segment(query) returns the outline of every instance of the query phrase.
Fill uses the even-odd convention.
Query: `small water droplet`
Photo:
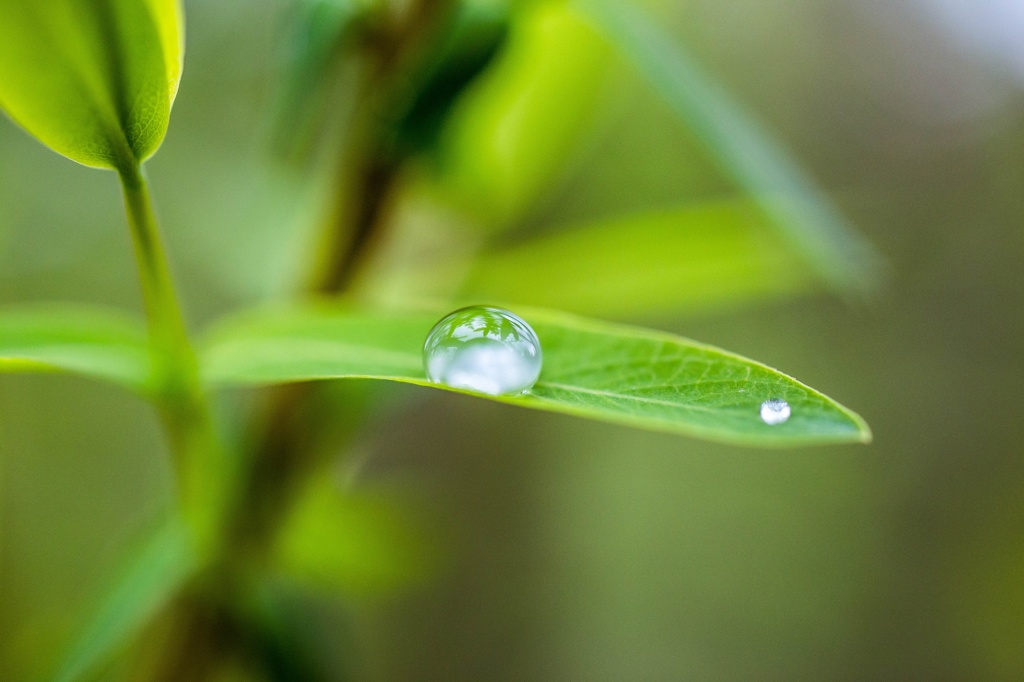
[[[786,401],[779,399],[772,399],[762,402],[760,409],[760,417],[767,425],[775,425],[783,423],[788,420],[791,414],[791,409],[789,405]]]
[[[425,373],[431,382],[491,395],[510,395],[522,393],[532,387],[539,377],[542,361],[540,342],[534,330],[522,318],[507,310],[492,307],[474,306],[455,311],[439,321],[428,334],[423,348]]]

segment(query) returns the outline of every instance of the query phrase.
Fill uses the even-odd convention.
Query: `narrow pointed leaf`
[[[131,170],[155,152],[164,136],[181,73],[183,52],[181,10],[177,0],[5,0],[0,3],[0,107],[25,129],[55,151],[87,166]]]
[[[150,620],[153,616],[176,592],[194,572],[196,564],[188,531],[180,521],[172,520],[158,530],[140,549],[108,591],[103,595],[79,636],[74,642],[55,677],[58,682],[70,682],[91,679],[90,674],[128,643]]]
[[[140,393],[148,393],[151,374],[151,361],[144,327],[121,313],[92,307],[76,305],[45,304],[16,306],[0,309],[0,373],[65,371],[111,382]]]
[[[860,417],[822,394],[760,363],[687,339],[656,331],[599,322],[546,311],[517,309],[539,334],[545,363],[539,381],[527,395],[490,398],[502,402],[637,427],[747,445],[782,446],[835,442],[867,442],[871,431]],[[423,372],[421,350],[426,335],[442,313],[376,314],[315,306],[250,313],[222,324],[208,337],[203,360],[204,379],[213,385],[258,385],[333,378],[384,379],[446,389],[429,381]],[[760,404],[771,399],[786,400],[793,414],[785,423],[770,426],[760,419]]]
[[[685,124],[691,128],[721,167],[752,195],[775,220],[779,228],[804,254],[810,265],[838,289],[847,293],[864,294],[876,285],[882,260],[869,242],[848,224],[825,195],[778,142],[699,66],[689,54],[634,4],[618,0],[577,0],[574,4],[592,17],[596,24],[649,81]]]

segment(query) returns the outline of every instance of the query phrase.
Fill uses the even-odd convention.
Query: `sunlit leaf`
[[[120,576],[102,597],[63,661],[55,679],[61,682],[72,682],[89,678],[90,673],[116,653],[136,635],[185,582],[195,569],[196,565],[187,529],[178,520],[172,520],[162,527],[141,547],[139,552],[124,568]]]
[[[144,326],[122,313],[105,309],[78,305],[43,304],[14,306],[0,309],[0,373],[13,372],[65,371],[112,382],[141,393],[148,392],[151,375],[151,363]]]
[[[780,446],[835,442],[868,442],[871,432],[860,417],[820,393],[787,376],[754,361],[680,337],[656,331],[603,323],[542,310],[517,310],[538,332],[545,358],[540,380],[527,395],[491,399],[531,408],[570,414],[614,423],[748,445]],[[312,306],[252,313],[221,324],[208,339],[203,360],[205,379],[212,384],[258,385],[331,378],[359,378],[382,379],[439,387],[427,380],[422,367],[421,347],[428,331],[441,315],[437,313],[387,314],[362,313],[327,307]],[[769,425],[759,418],[762,402],[772,399],[787,400],[793,415],[783,424]]]
[[[4,0],[0,5],[0,106],[17,122],[51,149],[88,166],[126,170],[135,167],[155,152],[164,137],[181,72],[183,51],[181,14],[178,0]]]
[[[685,123],[705,145],[713,159],[758,201],[786,237],[802,250],[810,265],[839,289],[848,292],[863,293],[876,286],[881,262],[877,252],[838,212],[827,197],[774,138],[749,115],[674,41],[639,8],[632,3],[615,0],[577,0],[573,4],[588,15],[637,67]]]

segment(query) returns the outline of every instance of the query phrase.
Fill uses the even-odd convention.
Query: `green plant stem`
[[[133,241],[153,353],[153,379],[160,414],[169,438],[176,471],[183,515],[192,530],[200,557],[207,554],[223,515],[230,478],[226,469],[226,460],[215,436],[211,411],[200,382],[196,357],[189,340],[180,305],[174,289],[146,179],[141,167],[135,166],[119,173],[128,221]]]
[[[253,624],[224,597],[223,585],[239,584],[253,565],[260,565],[270,553],[279,524],[305,482],[325,464],[324,453],[336,453],[341,442],[350,434],[351,424],[334,430],[323,404],[336,406],[338,397],[316,386],[303,384],[283,387],[271,393],[260,414],[253,418],[246,472],[239,472],[238,495],[232,499],[205,585],[198,585],[194,594],[182,596],[175,608],[183,636],[166,655],[161,680],[205,679],[221,657],[252,635]],[[400,168],[400,161],[388,157],[387,132],[376,119],[375,105],[389,101],[438,19],[450,5],[450,0],[417,0],[403,18],[369,45],[371,66],[362,94],[364,125],[354,127],[370,139],[356,148],[355,158],[343,158],[336,171],[335,206],[324,227],[325,257],[320,268],[306,281],[305,292],[336,296],[352,289],[387,221],[388,207]],[[346,413],[352,423],[360,412],[360,405],[347,402]]]
[[[381,237],[404,159],[394,148],[392,122],[381,118],[380,112],[393,111],[404,95],[406,80],[427,51],[430,39],[445,16],[455,6],[453,0],[422,0],[411,3],[402,17],[397,18],[393,25],[370,36],[365,47],[366,71],[362,90],[359,95],[361,119],[352,128],[354,137],[365,138],[354,146],[355,153],[350,159],[348,145],[342,145],[333,190],[334,202],[331,213],[325,221],[321,243],[325,245],[322,262],[306,285],[306,292],[329,296],[337,295],[352,289]]]
[[[394,152],[390,121],[382,120],[378,112],[392,110],[408,86],[406,80],[423,57],[440,23],[453,6],[452,0],[416,0],[389,27],[372,36],[366,46],[367,72],[360,92],[362,121],[353,127],[353,134],[365,138],[352,147],[342,144],[333,190],[334,204],[325,224],[323,261],[306,283],[306,293],[322,296],[337,296],[352,291],[389,222],[389,211],[404,159]],[[335,394],[318,386],[302,384],[274,390],[257,425],[267,425],[254,433],[245,492],[251,502],[242,505],[243,531],[253,545],[264,544],[294,492],[322,465],[324,452],[338,452],[338,442],[326,443],[339,435],[327,433],[322,441],[308,434],[328,432],[338,416],[329,414],[324,404],[334,407],[340,402]],[[359,411],[359,407],[347,403],[346,411]]]

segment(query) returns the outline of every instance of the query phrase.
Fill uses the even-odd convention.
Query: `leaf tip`
[[[867,422],[858,414],[850,410],[845,409],[848,415],[856,429],[856,438],[855,442],[866,445],[872,444],[874,439],[873,431]]]
[[[874,439],[873,433],[870,427],[867,423],[862,421],[859,432],[860,436],[859,442],[866,445],[872,444]]]

